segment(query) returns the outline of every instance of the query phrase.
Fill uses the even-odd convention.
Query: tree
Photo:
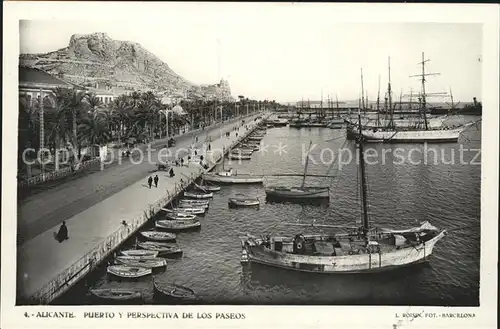
[[[95,158],[94,146],[102,146],[109,142],[111,138],[110,132],[108,127],[106,115],[102,113],[97,112],[95,113],[91,113],[83,118],[78,128],[78,136],[79,142],[83,143],[90,147],[91,151],[91,156]]]

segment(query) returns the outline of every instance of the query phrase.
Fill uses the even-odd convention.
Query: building
[[[51,96],[55,96],[54,91],[58,88],[63,88],[72,89],[76,86],[53,76],[43,71],[38,69],[19,66],[19,81],[18,85],[20,97],[27,97],[30,105],[32,105],[32,101],[42,96],[46,102],[47,101],[53,99]]]

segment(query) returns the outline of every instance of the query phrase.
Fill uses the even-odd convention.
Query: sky
[[[420,92],[420,80],[408,76],[422,73],[420,64],[423,51],[430,61],[426,63],[426,72],[441,74],[427,77],[426,92],[452,92],[455,101],[471,102],[474,96],[481,100],[482,33],[481,24],[459,23],[344,23],[308,17],[298,20],[292,11],[277,9],[261,17],[248,18],[228,12],[229,20],[220,15],[211,19],[210,15],[198,20],[181,10],[173,20],[142,20],[133,24],[128,20],[116,19],[86,21],[53,19],[23,21],[20,25],[20,53],[44,53],[66,47],[72,35],[105,31],[112,39],[137,42],[169,65],[174,71],[195,84],[217,83],[222,77],[229,81],[233,96],[241,95],[255,99],[273,99],[280,102],[304,100],[332,99],[347,100],[358,99],[361,92],[361,67],[363,71],[363,81],[369,100],[377,100],[379,75],[382,100],[388,83],[388,57],[390,61],[393,99],[399,99],[400,93]],[[450,102],[449,98],[432,98],[437,101]]]

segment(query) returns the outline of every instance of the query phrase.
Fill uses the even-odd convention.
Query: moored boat
[[[144,250],[130,249],[132,250],[122,250],[120,254],[131,257],[134,257],[138,259],[150,259],[154,258],[158,256],[158,251]]]
[[[159,256],[162,257],[177,257],[182,256],[183,251],[182,250],[182,249],[175,245],[173,245],[162,243],[148,242],[144,242],[142,243],[138,243],[138,247],[143,249],[157,251]]]
[[[296,187],[274,186],[267,186],[265,190],[267,198],[274,199],[310,199],[329,198],[329,187],[318,187],[310,186]]]
[[[201,224],[198,220],[192,219],[178,219],[176,220],[160,220],[155,222],[155,226],[156,228],[165,230],[173,232],[193,230],[201,228]]]
[[[107,267],[107,273],[121,278],[137,278],[149,275],[152,273],[151,269],[147,268],[134,266],[118,265],[112,265]]]
[[[179,203],[191,205],[198,206],[202,205],[209,206],[210,201],[209,200],[205,200],[187,199],[181,199],[180,198]]]
[[[107,304],[120,304],[135,303],[133,304],[139,303],[143,301],[143,297],[141,293],[137,291],[133,290],[121,289],[90,289],[89,291],[92,296],[97,299]]]
[[[207,208],[203,207],[197,207],[195,206],[187,207],[181,207],[169,209],[167,208],[161,208],[165,211],[169,213],[178,214],[182,214],[182,213],[190,215],[201,215],[205,214]]]
[[[220,172],[208,174],[203,174],[203,179],[210,181],[222,183],[243,184],[263,184],[263,177],[259,176],[255,176],[244,174],[237,174],[231,169],[228,170],[224,170]]]
[[[119,256],[115,258],[115,264],[122,265],[132,266],[136,267],[155,268],[163,268],[167,266],[167,263],[165,259],[160,257],[155,258],[151,259],[136,259],[132,257],[128,256]]]
[[[187,203],[180,201],[179,201],[176,207],[177,208],[179,208],[179,212],[182,212],[182,209],[185,208],[190,208],[194,207],[199,208],[203,208],[207,210],[209,209],[209,204],[197,204]]]
[[[250,155],[246,155],[240,154],[230,153],[229,155],[229,159],[234,160],[251,160],[251,156]]]
[[[172,283],[161,283],[154,281],[154,295],[155,299],[159,299],[169,301],[176,304],[187,303],[193,302],[197,300],[194,290],[188,287]]]
[[[194,192],[184,191],[184,197],[188,198],[201,199],[206,199],[211,198],[213,197],[213,193],[200,193]]]
[[[141,231],[140,234],[145,238],[152,241],[173,242],[177,241],[176,240],[176,236],[174,233],[162,232],[152,230],[150,231]]]
[[[167,220],[171,221],[186,220],[194,220],[198,217],[197,216],[193,214],[189,214],[182,212],[169,212],[171,213],[167,213],[166,216]]]

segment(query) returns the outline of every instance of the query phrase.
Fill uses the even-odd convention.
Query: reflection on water
[[[267,202],[263,185],[224,185],[220,192],[215,192],[208,213],[200,219],[202,226],[199,232],[179,233],[177,241],[185,253],[179,260],[168,260],[167,272],[154,275],[157,281],[171,281],[192,287],[205,303],[284,304],[361,304],[409,305],[478,305],[479,291],[480,227],[480,165],[449,161],[452,149],[458,156],[460,148],[480,148],[480,131],[471,128],[457,144],[437,144],[430,146],[445,155],[445,163],[415,163],[425,158],[422,152],[412,151],[413,164],[409,162],[398,163],[396,150],[402,154],[407,154],[413,149],[422,149],[422,145],[369,144],[380,155],[386,153],[385,160],[367,166],[369,218],[373,225],[397,228],[407,228],[427,219],[435,226],[453,230],[435,248],[429,263],[377,274],[333,275],[302,273],[256,265],[244,266],[240,265],[241,247],[239,236],[246,234],[287,234],[308,233],[310,228],[287,225],[287,223],[311,223],[352,226],[360,217],[358,169],[355,161],[343,165],[310,161],[308,172],[321,175],[329,174],[335,178],[307,177],[307,185],[330,185],[330,202],[322,205]],[[310,153],[317,160],[325,148],[336,150],[343,146],[352,147],[352,142],[344,142],[345,131],[324,128],[294,129],[283,127],[270,129],[262,142],[269,145],[268,152],[254,152],[251,161],[232,162],[231,166],[240,172],[263,174],[302,173],[304,156],[310,141],[318,145]],[[154,303],[151,276],[135,282],[121,281],[110,281],[103,267],[87,280],[89,286],[103,288],[115,287],[139,289],[146,297],[146,303]],[[257,208],[228,208],[228,198],[238,193],[258,197],[262,204]],[[76,300],[78,304],[92,303],[86,296],[86,288],[80,285],[65,296],[60,303]],[[276,177],[268,176],[264,184],[275,185],[300,186],[303,177]],[[470,163],[475,153],[464,153],[464,160]],[[278,143],[287,146],[279,152]]]

